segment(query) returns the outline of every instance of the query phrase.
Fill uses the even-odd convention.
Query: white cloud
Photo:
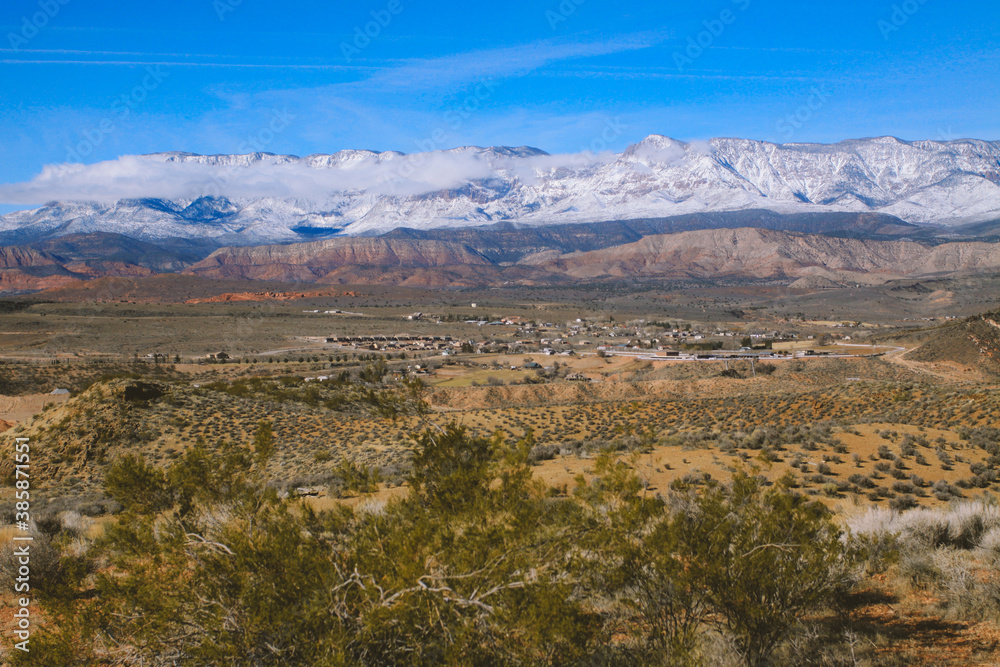
[[[211,164],[212,158],[182,158],[170,160],[164,155],[123,157],[90,165],[76,164],[48,165],[29,182],[0,185],[0,203],[25,204],[52,201],[84,201],[111,202],[123,199],[154,198],[189,200],[208,195],[241,199],[267,197],[320,201],[340,192],[364,192],[374,195],[417,195],[461,187],[471,181],[487,178],[502,171],[530,182],[538,172],[559,168],[584,169],[608,156],[583,154],[550,156],[508,157],[472,149],[457,149],[405,155],[394,153],[369,154],[359,159],[354,157],[329,167],[312,167],[304,159],[283,157],[244,160],[241,164]]]

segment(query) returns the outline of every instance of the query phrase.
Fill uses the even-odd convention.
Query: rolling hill
[[[907,359],[920,362],[952,362],[972,368],[995,377],[1000,377],[1000,312],[992,312],[968,318],[962,321],[948,325],[932,332],[930,339],[906,355]]]

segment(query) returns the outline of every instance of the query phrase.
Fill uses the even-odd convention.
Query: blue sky
[[[816,3],[758,0],[630,3],[584,0],[481,3],[417,0],[377,0],[346,3],[249,0],[150,0],[144,3],[89,0],[6,0],[0,13],[0,183],[28,181],[50,163],[107,161],[122,155],[174,150],[208,153],[266,151],[304,155],[348,148],[392,149],[408,152],[465,145],[532,145],[551,152],[622,148],[656,132],[687,141],[729,135],[775,141],[821,141],[890,134],[907,139],[999,138],[1000,8],[996,2],[842,0]]]

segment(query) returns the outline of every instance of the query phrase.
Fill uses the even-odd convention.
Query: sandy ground
[[[921,463],[907,458],[905,475],[915,474],[925,480],[925,486],[917,491],[917,500],[921,506],[934,507],[948,504],[933,495],[930,485],[941,479],[953,484],[969,476],[969,465],[985,460],[989,454],[962,441],[954,431],[897,424],[859,424],[834,433],[835,440],[847,446],[849,453],[836,455],[830,447],[823,445],[813,451],[805,451],[791,444],[782,452],[780,461],[768,463],[753,456],[758,452],[743,450],[752,456],[743,461],[738,455],[723,453],[715,447],[691,448],[660,446],[647,453],[623,456],[646,486],[644,494],[667,493],[671,482],[687,475],[707,474],[717,480],[726,480],[737,470],[760,473],[775,481],[788,471],[795,475],[802,491],[836,511],[842,519],[871,506],[889,507],[889,500],[872,501],[852,493],[825,494],[820,485],[805,478],[815,474],[820,464],[829,466],[828,478],[833,482],[844,481],[854,473],[870,476],[879,486],[890,487],[896,480],[890,475],[876,470],[878,448],[884,444],[895,453],[904,435],[922,436],[933,442],[940,437],[945,441],[944,446],[954,459],[953,466],[944,467],[930,448],[918,447],[925,460]],[[579,476],[589,480],[594,478],[594,458],[565,455],[541,462],[531,468],[534,478],[565,493],[571,493]],[[378,504],[408,493],[408,485],[389,488],[382,484],[378,491],[368,496],[332,498],[323,490],[320,496],[305,499],[314,509],[323,510],[339,505]],[[808,465],[806,473],[789,465],[797,452],[801,452]],[[962,492],[967,499],[979,495],[978,488]],[[896,438],[883,438],[878,431],[896,431]],[[856,452],[861,460],[851,458]]]
[[[36,394],[23,396],[0,396],[0,421],[6,422],[0,426],[4,430],[15,423],[27,420],[44,409],[45,405],[52,403],[63,403],[70,398],[69,394],[56,395],[46,394]]]
[[[791,446],[782,454],[783,462],[765,463],[753,457],[748,461],[741,461],[738,456],[725,454],[713,447],[704,449],[686,449],[675,447],[658,447],[645,454],[636,455],[631,463],[638,476],[648,484],[647,492],[666,492],[671,482],[686,475],[707,473],[716,480],[725,480],[736,470],[752,471],[756,467],[770,479],[777,479],[790,469],[803,482],[803,474],[788,466],[798,448]],[[985,452],[964,447],[954,432],[936,429],[921,429],[909,425],[889,424],[860,424],[851,428],[861,435],[838,430],[835,438],[848,447],[849,453],[840,455],[841,462],[823,461],[823,454],[832,455],[833,451],[824,446],[815,451],[804,452],[810,475],[815,474],[817,465],[824,463],[830,467],[832,480],[843,481],[852,474],[876,475],[874,455],[880,445],[886,445],[893,451],[899,451],[898,442],[882,438],[874,431],[891,429],[900,434],[922,435],[931,440],[942,436],[947,442],[948,450],[971,462],[981,461],[988,456]],[[593,475],[593,459],[560,456],[533,467],[534,476],[544,481],[548,486],[573,488],[578,474],[590,479]],[[953,483],[969,476],[968,464],[956,464],[949,471],[943,468],[932,450],[921,448],[927,464],[908,463],[907,474],[916,473],[930,483],[943,480]],[[847,515],[873,504],[869,500],[849,494],[838,494],[832,498],[819,493],[814,498]],[[918,500],[922,506],[943,505],[924,487]],[[884,473],[876,483],[889,487],[895,480]],[[802,489],[819,489],[817,484],[804,483]],[[855,452],[863,459],[856,463],[851,458]],[[888,506],[888,501],[882,500],[877,505]]]

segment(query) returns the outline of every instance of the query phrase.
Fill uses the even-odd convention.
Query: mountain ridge
[[[345,236],[288,244],[218,246],[208,243],[175,239],[155,244],[106,233],[64,236],[23,246],[0,246],[0,292],[32,292],[107,277],[146,277],[157,274],[181,274],[214,280],[333,284],[377,284],[428,287],[564,284],[582,281],[628,279],[739,279],[792,281],[805,278],[833,282],[880,282],[901,277],[920,277],[976,271],[1000,271],[1000,242],[921,235],[926,230],[880,214],[833,214],[766,217],[758,212],[751,219],[757,226],[743,226],[745,217],[728,214],[699,215],[670,219],[523,227],[510,223],[451,230],[399,229],[381,236]],[[826,234],[804,233],[798,229],[827,228]]]
[[[302,281],[326,284],[387,284],[432,287],[460,287],[509,284],[535,285],[621,279],[770,279],[789,280],[812,276],[838,281],[881,282],[904,277],[919,277],[974,271],[1000,271],[1000,244],[977,242],[926,244],[910,240],[872,241],[753,228],[699,230],[646,236],[635,242],[586,251],[547,250],[526,255],[513,264],[501,264],[463,244],[421,239],[370,239],[347,237],[318,242],[248,248],[223,248],[185,270],[185,274],[221,279]]]
[[[464,147],[421,154],[349,150],[303,157],[262,153],[205,156],[180,152],[153,154],[86,166],[64,177],[58,169],[46,178],[76,178],[98,168],[122,167],[143,172],[151,179],[150,192],[179,179],[184,196],[124,197],[102,202],[53,201],[38,209],[0,215],[0,243],[23,243],[73,233],[112,232],[151,242],[171,237],[210,240],[218,245],[254,245],[295,242],[329,235],[378,235],[401,227],[422,230],[471,227],[507,222],[533,227],[759,210],[783,214],[826,213],[884,214],[912,224],[958,226],[1000,219],[1000,142],[970,139],[951,141],[906,141],[892,137],[846,140],[835,144],[775,143],[733,138],[688,143],[653,134],[615,155],[552,155],[531,147]]]

